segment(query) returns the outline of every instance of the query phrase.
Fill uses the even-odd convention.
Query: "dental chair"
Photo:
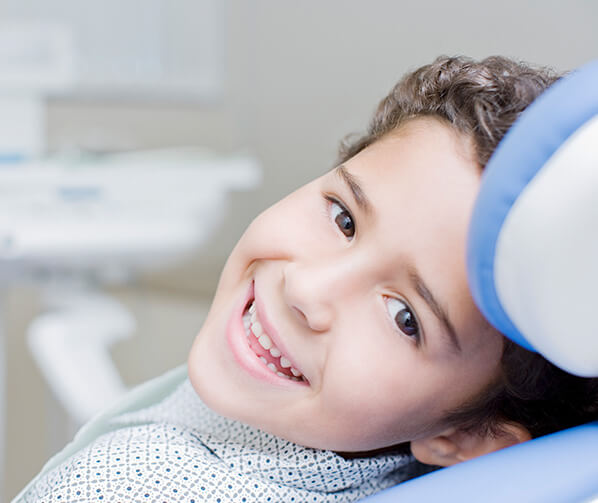
[[[556,365],[573,374],[588,377],[598,377],[598,331],[596,324],[598,301],[598,60],[560,80],[544,93],[524,112],[504,138],[485,169],[469,229],[467,265],[470,286],[475,301],[483,314],[498,330],[525,348],[536,351]],[[537,503],[598,502],[598,421],[536,439],[414,479],[369,498],[367,503],[400,502],[514,502]],[[566,320],[566,331],[560,321],[563,316]]]

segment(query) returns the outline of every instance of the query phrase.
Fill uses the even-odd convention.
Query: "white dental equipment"
[[[139,272],[165,267],[197,250],[225,214],[228,192],[253,189],[260,181],[260,171],[255,161],[247,157],[218,157],[197,149],[178,149],[89,157],[73,161],[59,159],[26,164],[4,165],[0,167],[0,271],[6,279],[33,280],[42,287],[47,310],[31,323],[28,335],[31,351],[51,389],[75,424],[81,424],[126,389],[107,351],[112,343],[131,334],[135,327],[135,320],[117,301],[100,292],[97,286],[103,282],[121,282]]]

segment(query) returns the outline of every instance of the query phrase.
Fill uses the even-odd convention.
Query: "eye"
[[[331,198],[327,198],[330,203],[330,214],[331,218],[339,229],[349,240],[352,239],[355,233],[355,226],[353,218],[347,209],[338,201]]]
[[[388,297],[386,302],[389,313],[399,330],[407,336],[413,338],[418,342],[420,338],[420,331],[419,324],[414,314],[407,304],[397,298]]]

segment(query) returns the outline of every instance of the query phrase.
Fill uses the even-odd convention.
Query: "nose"
[[[285,265],[283,273],[283,293],[285,302],[301,322],[316,332],[325,332],[331,328],[338,313],[339,306],[343,303],[343,296],[350,292],[351,282],[343,265],[339,261],[331,264],[323,262],[308,264],[292,262]]]

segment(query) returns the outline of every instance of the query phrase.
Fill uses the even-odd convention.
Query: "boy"
[[[482,169],[503,135],[524,108],[557,78],[549,72],[496,57],[477,63],[464,58],[441,58],[403,78],[381,103],[366,135],[343,146],[338,167],[269,208],[252,223],[227,260],[210,312],[190,352],[186,381],[152,406],[112,415],[105,428],[80,447],[29,487],[20,501],[352,501],[414,476],[422,465],[446,466],[597,417],[598,380],[573,377],[506,340],[488,325],[471,301],[465,274],[465,236]]]

